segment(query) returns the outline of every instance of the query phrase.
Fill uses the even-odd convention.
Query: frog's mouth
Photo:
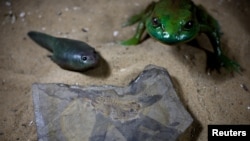
[[[189,36],[191,35],[183,34],[170,34],[167,32],[159,32],[155,34],[151,32],[151,35],[149,32],[150,36],[151,36],[157,40],[158,40],[163,43],[171,45],[182,43],[188,42],[194,39],[195,35]]]
[[[190,31],[178,30],[180,31],[172,32],[165,30],[165,28],[158,27],[157,29],[153,29],[149,28],[147,29],[148,31],[146,32],[150,34],[149,35],[163,43],[172,45],[175,44],[183,43],[188,42],[192,40],[197,36],[198,32],[198,28],[194,30]]]

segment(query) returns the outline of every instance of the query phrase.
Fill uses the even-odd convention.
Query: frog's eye
[[[184,26],[184,30],[190,30],[193,26],[194,25],[193,21],[189,21],[185,23]]]
[[[152,25],[155,27],[159,27],[161,24],[158,18],[157,17],[153,17],[152,20]]]

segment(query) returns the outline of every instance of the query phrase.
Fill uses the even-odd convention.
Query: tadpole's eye
[[[184,24],[184,29],[186,30],[190,30],[193,26],[194,25],[193,21],[188,21],[188,22]]]
[[[81,56],[81,60],[85,61],[89,58],[87,56]]]
[[[155,27],[159,27],[161,24],[158,18],[157,17],[153,17],[152,20],[152,25]]]

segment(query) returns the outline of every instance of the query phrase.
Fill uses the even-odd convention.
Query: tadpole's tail
[[[34,31],[30,31],[29,33],[28,31],[28,35],[31,39],[44,48],[52,52],[53,52],[53,47],[55,46],[54,42],[55,44],[56,37],[54,37],[50,35],[43,33]]]

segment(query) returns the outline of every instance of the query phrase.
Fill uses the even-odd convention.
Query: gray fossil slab
[[[169,75],[166,69],[152,65],[148,65],[139,75],[126,86],[122,87],[106,85],[104,86],[82,86],[59,84],[48,84],[34,83],[32,87],[33,99],[38,137],[39,141],[59,140],[62,141],[70,140],[79,141],[160,141],[175,141],[182,132],[191,124],[193,120],[189,113],[186,111],[175,91]]]

